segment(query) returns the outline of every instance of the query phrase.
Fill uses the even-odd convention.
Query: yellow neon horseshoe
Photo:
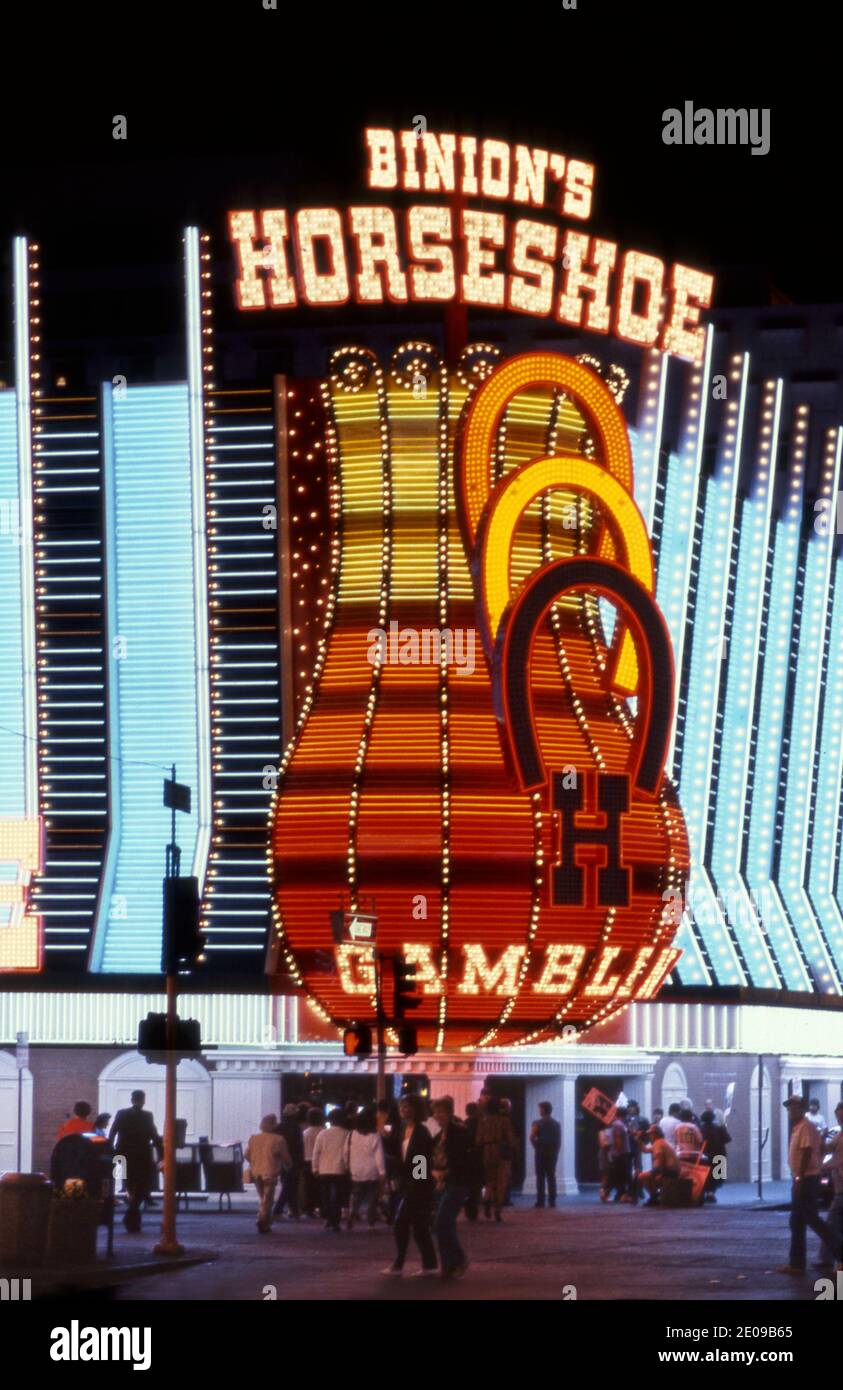
[[[624,417],[607,385],[595,372],[583,364],[555,353],[535,352],[518,355],[495,370],[478,390],[468,410],[460,446],[460,497],[461,517],[469,550],[473,550],[482,513],[493,487],[492,470],[493,445],[500,421],[510,400],[521,391],[536,386],[558,388],[573,398],[584,414],[604,460],[606,469],[631,495],[633,488],[632,456]]]
[[[478,538],[480,566],[480,598],[488,632],[493,643],[504,611],[511,598],[510,573],[511,554],[517,524],[524,511],[546,490],[564,489],[585,493],[599,503],[609,529],[620,550],[620,560],[651,595],[655,586],[652,553],[645,523],[632,497],[620,482],[596,463],[578,456],[563,455],[540,458],[521,465],[500,482],[489,500],[481,521]],[[638,684],[638,664],[632,635],[627,627],[620,638],[612,678],[613,688],[625,694],[634,694]]]

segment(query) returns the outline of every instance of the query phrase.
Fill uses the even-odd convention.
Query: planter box
[[[56,1198],[51,1201],[47,1238],[46,1261],[47,1265],[72,1265],[89,1263],[96,1259],[98,1226],[102,1215],[101,1203],[87,1198]]]

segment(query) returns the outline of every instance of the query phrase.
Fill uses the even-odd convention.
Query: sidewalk
[[[404,1279],[389,1279],[380,1272],[393,1261],[393,1233],[383,1226],[333,1234],[318,1221],[277,1222],[268,1237],[255,1234],[255,1202],[226,1214],[192,1212],[179,1217],[179,1237],[189,1250],[202,1246],[217,1257],[211,1262],[128,1281],[116,1293],[117,1299],[222,1300],[561,1300],[575,1290],[579,1300],[712,1300],[781,1302],[814,1300],[818,1272],[811,1269],[801,1279],[774,1273],[788,1255],[788,1214],[774,1206],[753,1207],[756,1191],[747,1184],[734,1191],[739,1200],[698,1209],[669,1210],[602,1204],[585,1193],[565,1201],[553,1212],[522,1205],[504,1210],[504,1223],[459,1221],[459,1229],[471,1266],[464,1280],[449,1282],[411,1277],[419,1258],[411,1246]],[[117,1236],[120,1255],[131,1244],[154,1245],[157,1220],[148,1216],[143,1236]],[[809,1261],[818,1257],[818,1242],[809,1235]]]

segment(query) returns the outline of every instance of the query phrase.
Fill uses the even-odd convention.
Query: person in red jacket
[[[79,1101],[74,1106],[73,1115],[64,1122],[57,1131],[56,1142],[74,1133],[88,1133],[93,1132],[93,1123],[90,1118],[92,1110],[92,1106],[86,1102]]]

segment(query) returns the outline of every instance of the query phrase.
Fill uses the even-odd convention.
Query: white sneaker
[[[387,1268],[382,1270],[381,1273],[383,1276],[396,1277],[402,1277],[403,1273],[403,1269],[398,1269],[393,1266]]]
[[[414,1278],[425,1277],[437,1277],[439,1273],[438,1267],[431,1268],[422,1268],[416,1271],[410,1276]]]

